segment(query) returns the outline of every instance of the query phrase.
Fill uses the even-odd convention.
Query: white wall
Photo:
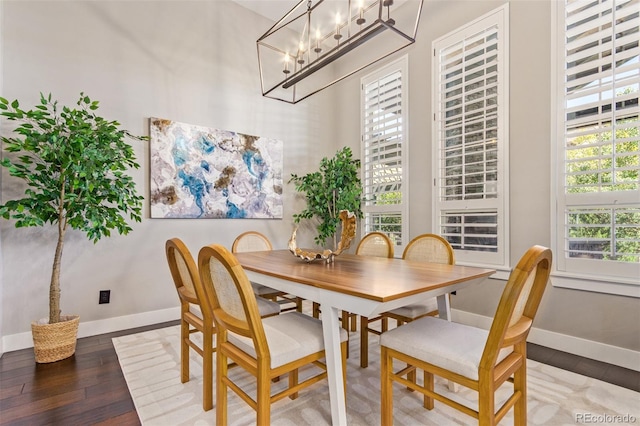
[[[271,25],[265,19],[232,2],[135,1],[121,2],[30,1],[26,2],[4,2],[4,15],[1,25],[4,57],[2,97],[20,100],[22,107],[34,106],[39,99],[39,92],[50,93],[62,103],[74,105],[81,90],[100,103],[99,114],[108,119],[115,119],[134,134],[148,135],[148,117],[157,117],[251,134],[273,137],[284,141],[285,184],[291,173],[305,173],[315,168],[323,156],[332,155],[339,147],[333,123],[335,113],[328,102],[328,93],[321,93],[296,106],[261,97],[255,41]],[[93,244],[78,232],[70,232],[65,245],[62,276],[62,308],[65,313],[80,314],[81,320],[80,335],[92,334],[89,325],[96,331],[109,331],[105,321],[131,327],[146,322],[178,318],[177,299],[164,256],[164,242],[174,236],[181,237],[196,255],[201,246],[215,242],[229,246],[239,233],[251,229],[264,232],[278,248],[285,248],[293,227],[291,216],[303,207],[291,185],[285,185],[283,220],[183,220],[149,219],[149,143],[133,141],[140,167],[134,174],[139,190],[147,199],[144,210],[145,219],[127,236],[114,236]],[[6,351],[29,344],[31,321],[48,315],[48,287],[55,240],[55,228],[17,229],[9,222],[2,219],[0,226],[4,270],[0,277],[5,282],[1,318]],[[10,178],[3,168],[2,200],[21,195],[22,183]],[[101,289],[111,289],[111,304],[98,305],[98,294]],[[4,132],[11,125],[3,120]]]

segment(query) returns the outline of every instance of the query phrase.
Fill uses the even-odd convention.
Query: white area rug
[[[142,333],[114,338],[113,342],[142,425],[215,425],[215,408],[207,412],[202,411],[202,359],[191,350],[191,381],[180,384],[179,327],[175,326]],[[532,361],[528,361],[528,419],[530,425],[572,425],[590,423],[605,424],[640,423],[640,393]],[[359,368],[359,333],[352,332],[347,370],[347,412],[349,425],[380,425],[380,387],[379,366],[380,360],[378,338],[371,334],[369,368]],[[296,400],[286,398],[272,405],[271,425],[330,425],[330,409],[326,381],[322,381],[301,392]],[[473,419],[436,401],[434,410],[423,409],[421,395],[397,386],[394,390],[394,421],[396,425],[431,425],[438,426],[476,424]],[[255,412],[230,390],[229,395],[229,423],[233,425],[255,425]],[[475,404],[477,400],[475,392],[462,388],[453,398]],[[246,389],[251,389],[252,377],[240,369],[231,369],[230,373],[247,383]],[[436,387],[447,394],[445,382],[436,380]],[[500,424],[513,425],[511,411]],[[282,380],[273,387],[286,384],[287,380]],[[497,399],[501,404],[505,397],[499,395]],[[504,389],[506,394],[511,385],[507,383]]]

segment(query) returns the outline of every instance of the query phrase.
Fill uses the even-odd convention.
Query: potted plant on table
[[[301,176],[291,174],[290,182],[294,182],[296,191],[305,193],[307,205],[303,211],[293,215],[295,223],[299,223],[303,219],[310,219],[315,218],[320,221],[317,226],[317,234],[314,240],[318,245],[324,245],[327,239],[332,239],[333,245],[332,249],[337,250],[337,233],[340,220],[340,211],[345,210],[354,213],[357,218],[362,218],[361,202],[362,184],[359,176],[360,160],[353,158],[351,149],[347,146],[336,152],[335,156],[331,158],[323,158],[320,163],[320,167],[318,171]]]
[[[95,243],[115,230],[122,235],[133,230],[125,217],[140,223],[143,197],[137,194],[133,178],[126,173],[129,168],[139,168],[132,146],[125,141],[126,137],[145,141],[147,137],[134,136],[127,131],[118,129],[119,123],[96,116],[98,102],[81,93],[76,108],[61,106],[49,96],[40,95],[40,104],[30,111],[21,110],[17,99],[11,102],[0,97],[0,115],[20,124],[13,131],[20,136],[1,138],[8,155],[0,163],[12,176],[23,180],[26,184],[23,198],[6,201],[0,205],[0,216],[6,219],[14,219],[16,228],[48,225],[57,225],[57,241],[54,254],[49,289],[49,317],[32,323],[32,331],[36,361],[40,363],[57,361],[74,355],[79,317],[61,315],[60,304],[61,287],[60,282],[61,262],[66,232],[69,228],[81,231]]]

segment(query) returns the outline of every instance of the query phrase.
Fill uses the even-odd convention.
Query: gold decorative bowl
[[[341,238],[336,251],[334,251],[327,249],[321,252],[306,251],[297,247],[296,239],[297,227],[294,230],[288,244],[288,247],[292,254],[308,262],[321,259],[328,263],[333,262],[335,257],[350,247],[351,242],[355,238],[356,228],[356,217],[354,213],[343,209],[339,214],[339,217],[342,223],[342,227]]]

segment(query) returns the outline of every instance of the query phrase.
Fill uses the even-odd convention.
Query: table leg
[[[443,295],[437,296],[438,312],[438,316],[442,319],[446,320],[451,321],[450,299],[448,293]],[[457,392],[459,388],[455,382],[448,381],[448,389],[453,392]]]
[[[323,333],[325,345],[328,381],[332,419],[332,425],[346,425],[346,408],[344,388],[343,384],[344,382],[342,367],[340,339],[340,327],[339,320],[340,310],[323,304],[321,307],[323,313],[322,317]]]
[[[451,319],[450,300],[448,294],[444,294],[437,297],[438,314],[439,318],[444,319],[450,321]]]

